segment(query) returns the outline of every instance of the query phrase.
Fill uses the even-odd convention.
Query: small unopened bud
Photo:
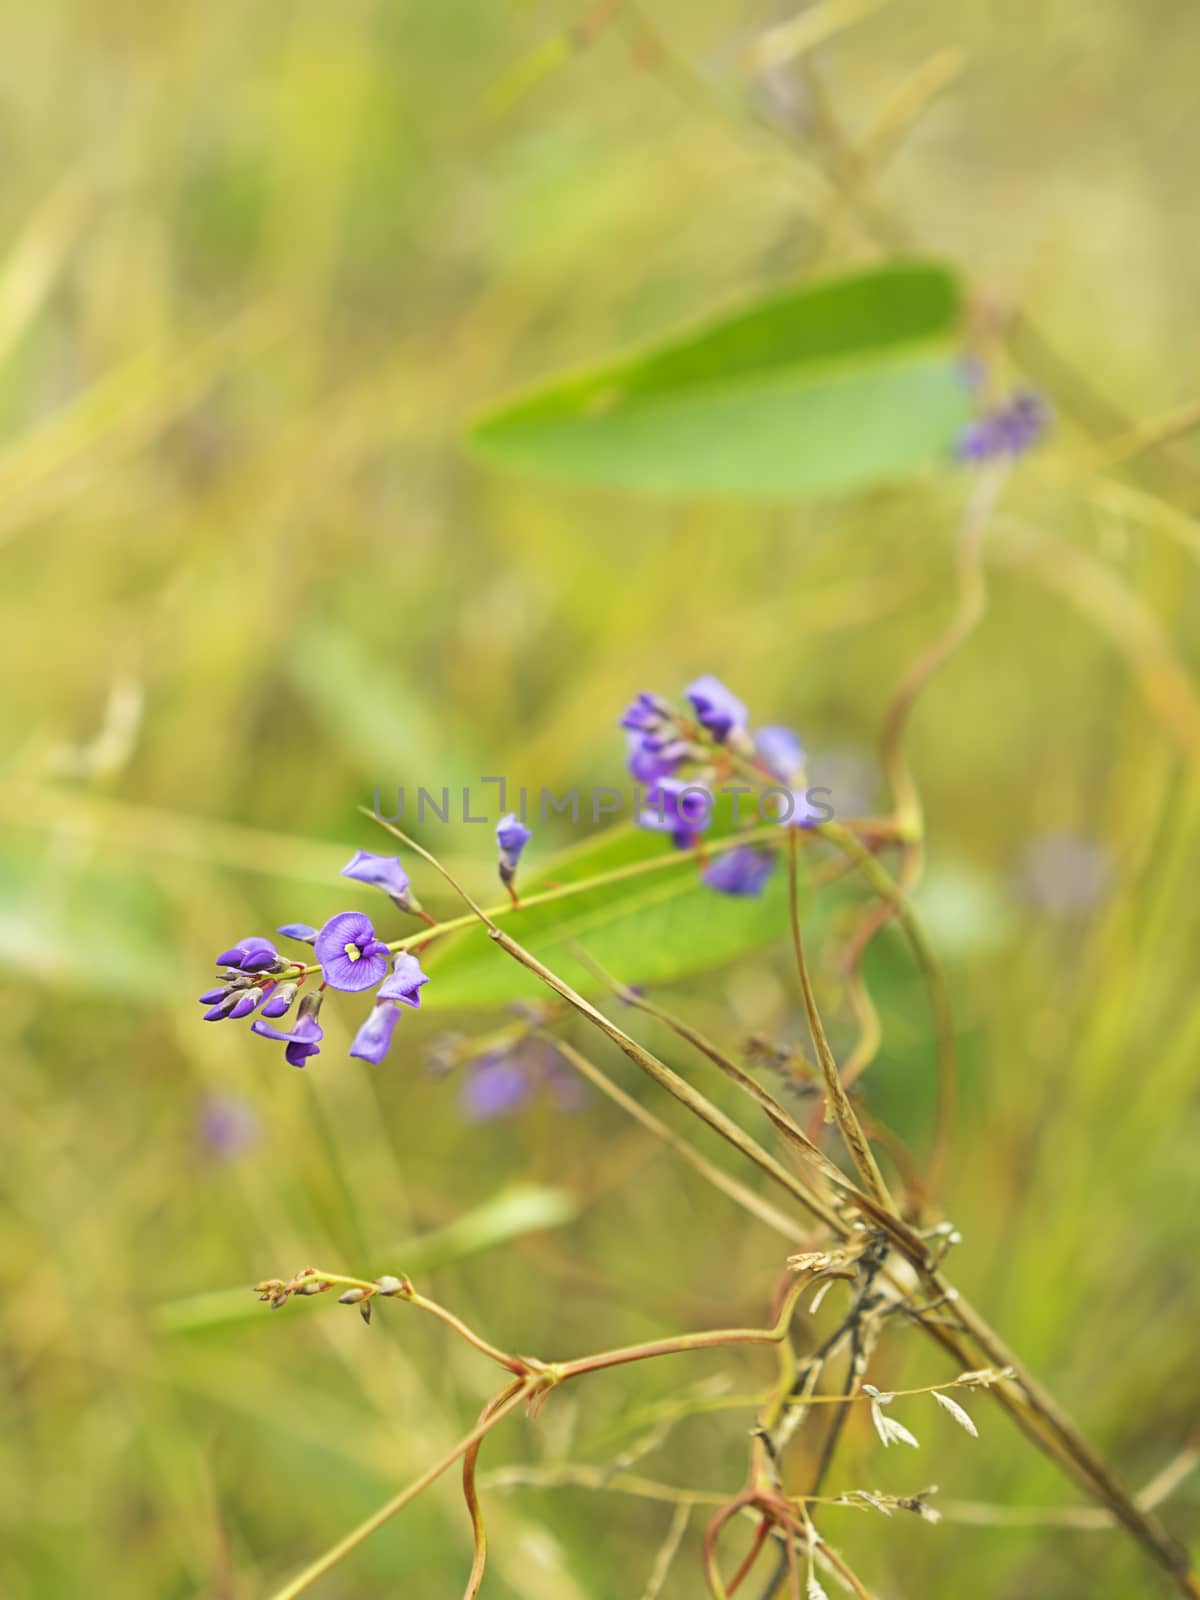
[[[352,1287],[339,1296],[339,1303],[348,1305],[360,1303],[367,1295],[368,1291],[360,1287]]]
[[[522,853],[532,836],[531,832],[518,818],[515,813],[510,812],[501,819],[496,828],[496,836],[499,853],[498,871],[501,883],[512,893],[519,861]]]
[[[311,1017],[315,1019],[318,1015],[323,1001],[323,995],[320,990],[307,992],[301,999],[298,1009],[298,1017]]]
[[[298,990],[298,985],[294,982],[277,983],[261,1006],[261,1016],[275,1018],[285,1015],[294,1001]]]
[[[243,991],[236,999],[228,1013],[230,1020],[240,1020],[254,1011],[262,997],[264,991],[256,985]]]
[[[403,1280],[391,1275],[386,1275],[374,1281],[380,1293],[385,1296],[393,1296],[402,1292],[407,1286]]]

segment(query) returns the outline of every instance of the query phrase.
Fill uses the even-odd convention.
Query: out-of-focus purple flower
[[[730,690],[713,675],[709,674],[700,677],[687,687],[685,694],[692,707],[697,719],[718,743],[724,743],[734,736],[744,734],[748,723],[748,712],[743,703],[734,696]]]
[[[705,786],[698,784],[688,785],[677,779],[666,777],[646,793],[646,805],[639,817],[640,825],[648,830],[669,833],[678,848],[691,848],[696,844],[699,834],[712,822],[713,796]]]
[[[316,930],[309,925],[298,923],[290,923],[280,927],[276,930],[278,934],[289,939],[304,943],[311,944],[316,940]]]
[[[621,726],[628,731],[628,764],[630,773],[638,783],[648,784],[673,775],[689,753],[689,745],[680,736],[675,716],[667,702],[657,695],[643,691],[621,717]]]
[[[400,1015],[397,1005],[388,999],[374,1005],[370,1013],[358,1030],[349,1052],[350,1056],[366,1060],[377,1065],[383,1061],[390,1048],[394,1031]]]
[[[253,1108],[246,1100],[234,1095],[214,1095],[207,1099],[202,1106],[199,1121],[199,1133],[202,1142],[212,1154],[223,1159],[232,1159],[245,1153],[257,1143],[260,1133],[259,1119]]]
[[[401,952],[396,956],[393,971],[380,986],[377,997],[381,1000],[402,1003],[415,1009],[421,1006],[420,988],[430,980],[423,972],[418,959],[408,952]]]
[[[322,928],[315,941],[315,953],[326,983],[339,990],[357,992],[373,987],[386,974],[390,951],[387,945],[377,939],[370,919],[362,912],[348,911],[334,915]]]
[[[703,881],[710,887],[724,894],[743,897],[758,897],[775,868],[775,857],[773,852],[746,845],[738,847],[719,856],[703,873]]]
[[[1020,883],[1026,897],[1036,907],[1050,916],[1071,917],[1088,911],[1103,897],[1111,880],[1112,861],[1105,847],[1097,841],[1062,833],[1046,833],[1032,840],[1025,849],[1020,868]]]
[[[410,880],[398,857],[383,856],[359,849],[342,872],[342,876],[376,887],[388,894],[399,909],[410,912],[419,911],[419,904],[411,893]]]
[[[286,1014],[294,1001],[298,990],[298,985],[293,982],[284,982],[274,986],[260,1006],[260,1016],[277,1018]]]
[[[620,719],[620,727],[636,733],[657,733],[672,722],[672,714],[669,704],[659,696],[644,691],[639,693]]]
[[[521,855],[532,837],[532,833],[512,811],[501,818],[496,828],[496,839],[500,855],[499,864],[499,876],[505,887],[511,890]]]
[[[470,1120],[481,1121],[514,1114],[539,1095],[548,1094],[560,1111],[576,1111],[587,1099],[577,1078],[549,1039],[526,1035],[499,1039],[485,1048],[466,1052],[466,1075],[460,1095],[461,1109]],[[457,1040],[453,1065],[462,1060],[465,1041]]]
[[[808,829],[830,819],[833,812],[828,805],[822,805],[809,796],[820,794],[816,789],[791,789],[791,810],[786,805],[782,806],[780,820],[784,825]]]
[[[506,1052],[498,1052],[479,1058],[472,1066],[462,1088],[460,1100],[465,1115],[473,1121],[484,1121],[513,1114],[526,1102],[530,1091],[529,1077],[523,1067]]]
[[[652,784],[665,777],[673,776],[690,752],[687,742],[676,737],[661,739],[657,736],[630,733],[628,737],[628,770],[635,780],[643,784]]]
[[[253,936],[242,940],[216,957],[216,964],[248,973],[264,971],[274,967],[282,961],[275,947],[265,938]]]
[[[968,425],[961,433],[956,445],[956,454],[961,461],[977,463],[997,460],[1005,457],[1016,458],[1032,448],[1044,435],[1051,423],[1051,412],[1041,396],[1029,389],[1015,392],[1008,401]]]
[[[796,734],[787,727],[771,725],[758,729],[754,736],[755,749],[760,760],[782,782],[790,785],[804,768],[805,752]]]
[[[323,1031],[317,1019],[322,997],[315,993],[304,996],[296,1021],[291,1030],[280,1030],[259,1018],[251,1024],[252,1031],[265,1038],[286,1043],[285,1058],[294,1067],[305,1067],[309,1058],[319,1053]]]
[[[499,848],[505,857],[515,866],[521,854],[532,837],[532,833],[513,812],[508,812],[498,823],[496,829],[496,837]]]

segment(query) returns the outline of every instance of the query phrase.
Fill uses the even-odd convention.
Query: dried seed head
[[[986,1388],[1004,1380],[1011,1379],[1014,1375],[1014,1368],[1010,1366],[998,1369],[984,1368],[963,1373],[955,1381],[956,1386]]]
[[[933,1397],[940,1407],[946,1411],[961,1427],[973,1437],[978,1438],[978,1430],[971,1417],[962,1406],[945,1394],[939,1391],[934,1391]]]
[[[873,1395],[871,1401],[871,1417],[877,1433],[885,1448],[893,1442],[902,1442],[913,1448],[919,1448],[919,1442],[912,1433],[894,1418],[887,1415],[882,1408],[894,1397]]]

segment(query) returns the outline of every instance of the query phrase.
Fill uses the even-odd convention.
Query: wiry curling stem
[[[1124,1527],[1170,1576],[1180,1594],[1200,1600],[1200,1581],[1192,1571],[1187,1553],[1174,1541],[1154,1516],[1141,1507],[1049,1393],[1024,1367],[984,1320],[936,1271],[922,1245],[913,1249],[911,1232],[866,1195],[853,1200],[869,1214],[920,1271],[936,1294],[954,1296],[956,1313],[965,1331],[992,1365],[1014,1368],[1014,1378],[990,1390],[996,1399],[1016,1420],[1030,1439],[1060,1464],[1087,1491],[1109,1507]],[[432,855],[395,828],[388,828],[439,872],[488,929],[492,938],[616,1043],[626,1055],[788,1191],[841,1238],[848,1236],[850,1225],[732,1122],[502,931]],[[859,845],[863,874],[897,903],[897,914],[917,949],[928,950],[919,929],[885,870]],[[972,1357],[952,1330],[918,1316],[918,1324],[965,1368],[972,1364]],[[825,824],[818,830],[841,844],[846,834],[834,824]],[[930,954],[927,975],[939,974]],[[939,981],[934,991],[945,995]]]

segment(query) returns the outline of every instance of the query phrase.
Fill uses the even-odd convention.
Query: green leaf
[[[703,884],[698,861],[679,858],[666,837],[626,824],[604,832],[560,858],[541,876],[520,886],[527,895],[558,885],[599,878],[603,881],[548,904],[527,906],[504,918],[505,931],[573,987],[586,994],[602,992],[605,986],[577,955],[579,948],[624,983],[660,984],[719,966],[786,933],[788,923],[786,870],[782,855],[762,897],[751,899],[723,895]],[[545,997],[549,993],[540,981],[505,954],[480,926],[469,928],[433,948],[423,960],[431,976],[429,999],[441,1008],[496,1006],[515,998]],[[712,840],[729,832],[729,818],[717,815],[708,836]]]
[[[484,415],[470,432],[476,449],[506,465],[574,480],[658,493],[712,493],[779,497],[858,488],[945,461],[970,408],[958,368],[959,291],[953,275],[937,265],[913,263],[886,267],[774,296],[650,349],[563,379]]]
[[[0,969],[50,982],[69,990],[145,999],[160,996],[178,977],[170,952],[164,901],[148,873],[54,850],[17,832],[0,843]]]

